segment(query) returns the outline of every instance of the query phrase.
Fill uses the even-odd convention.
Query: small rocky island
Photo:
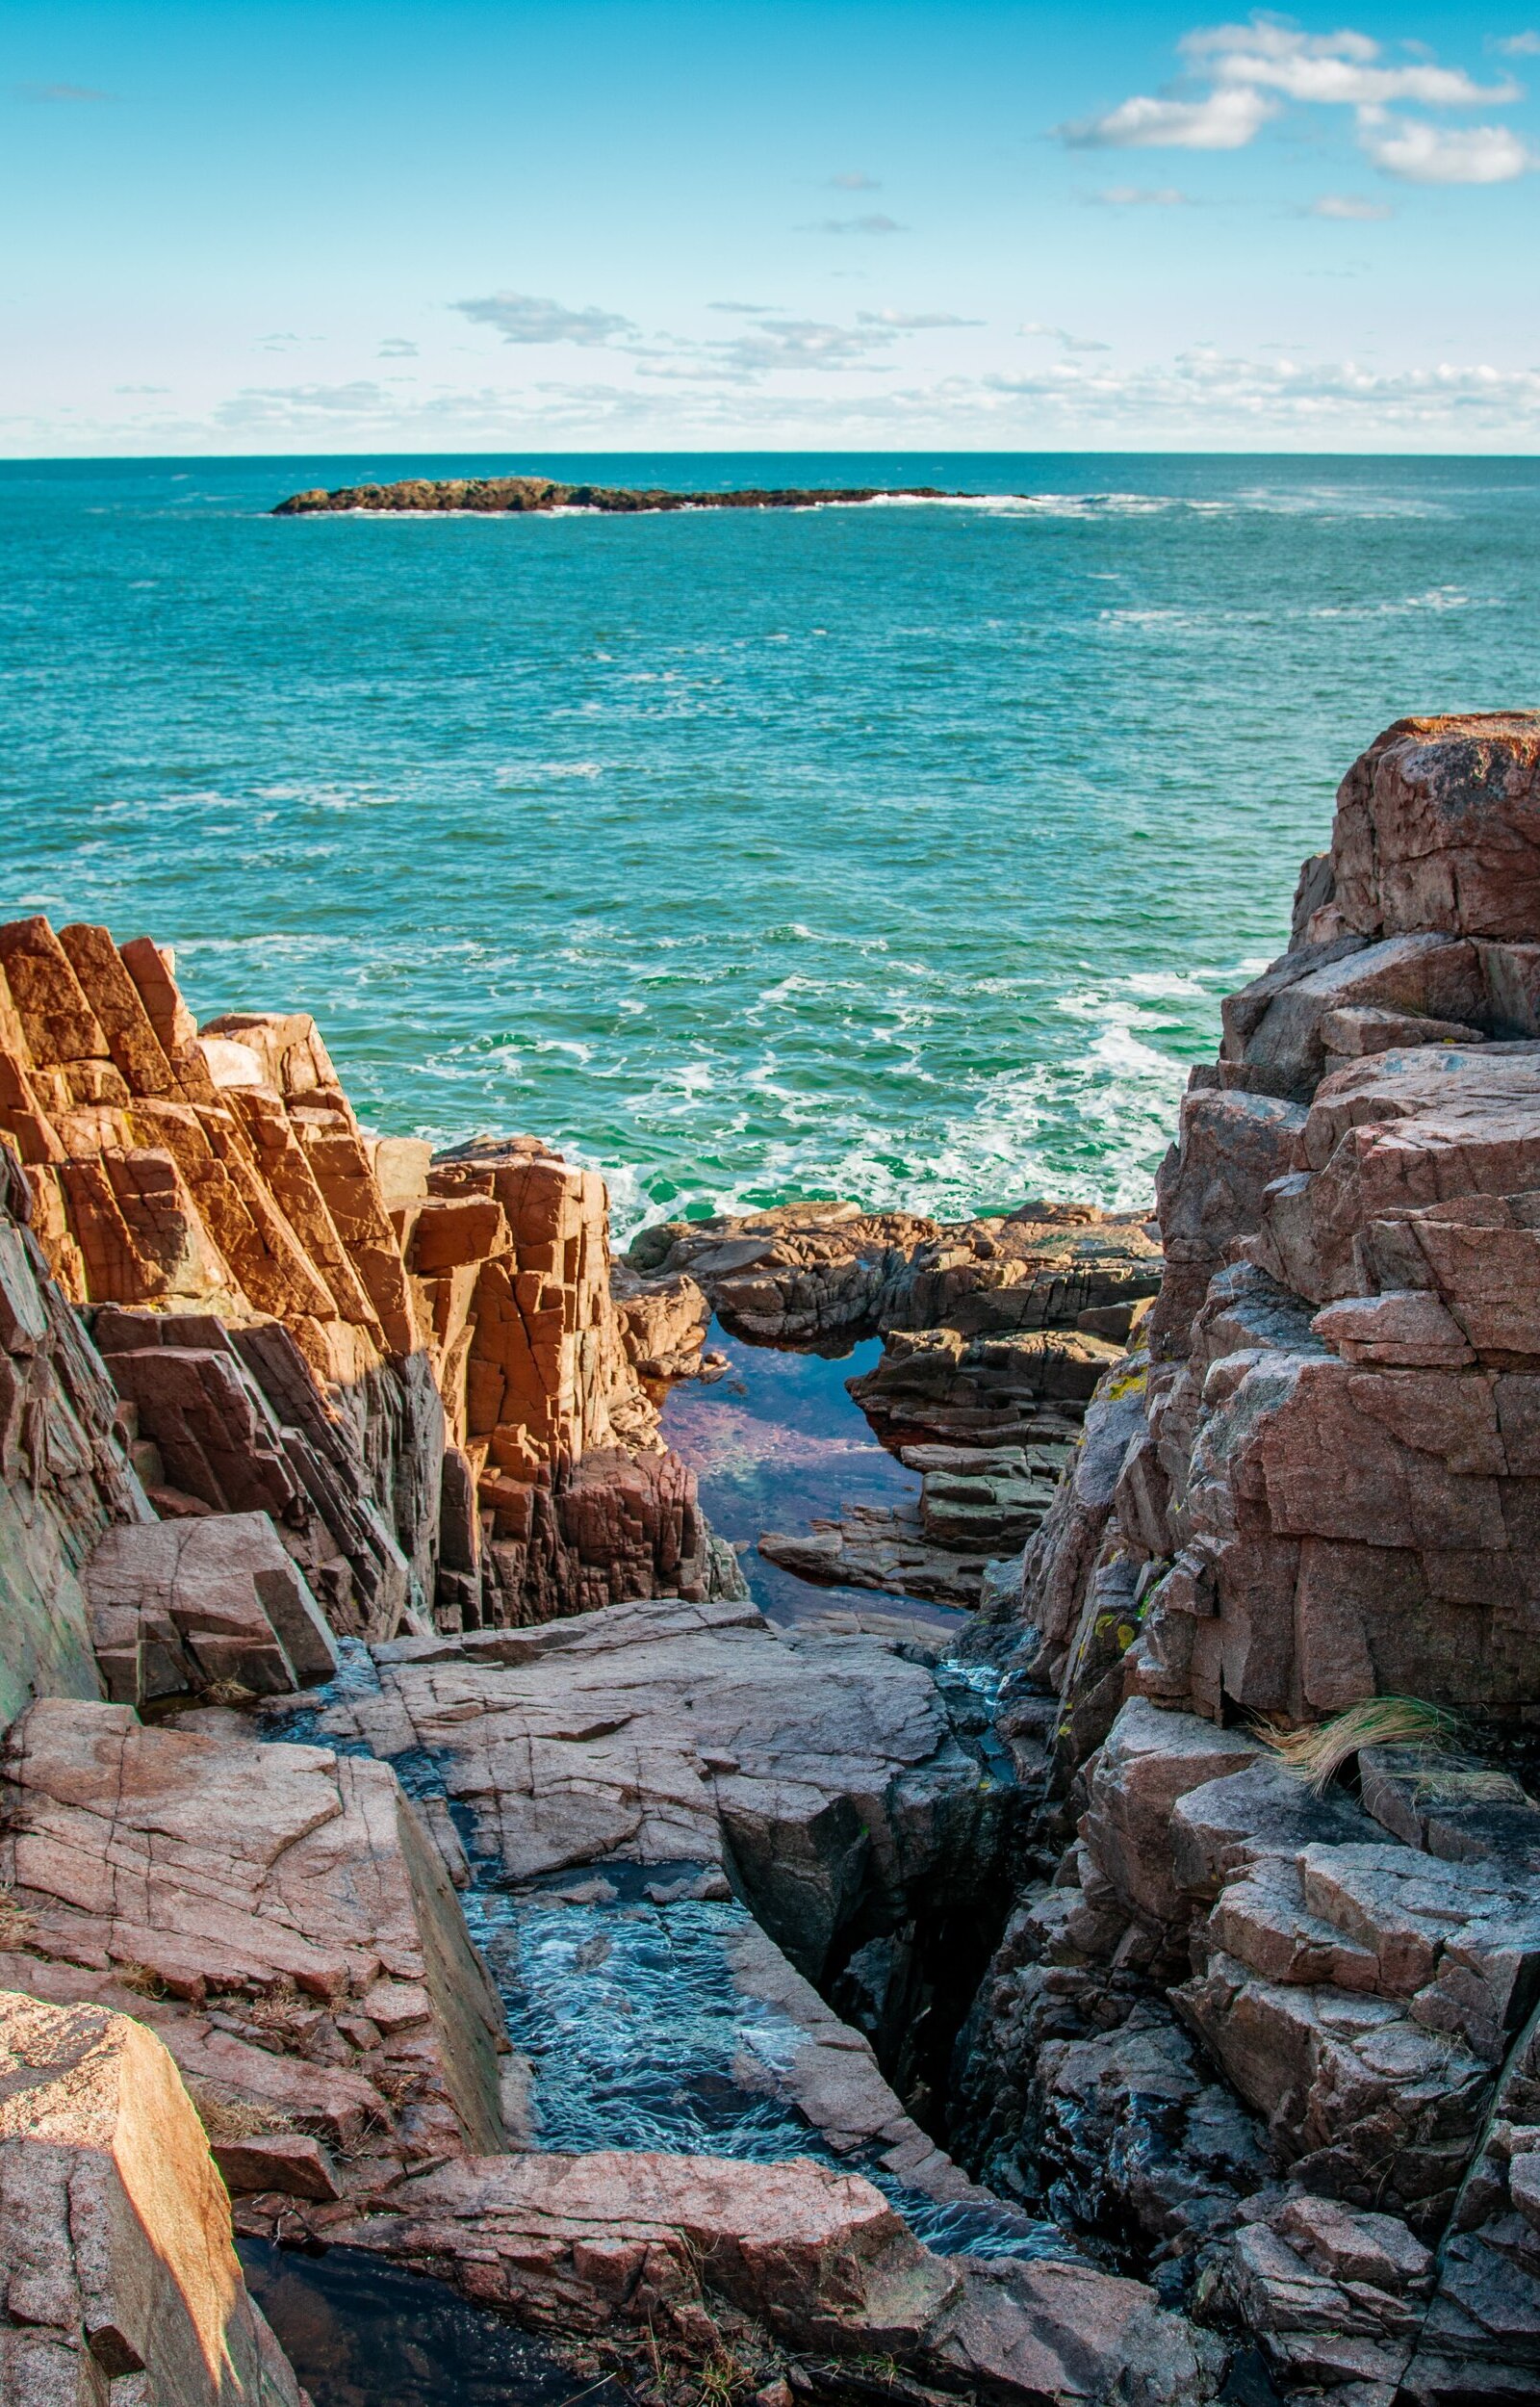
[[[603,1182],[526,1136],[430,1148],[364,1130],[302,1012],[193,1021],[158,945],[35,918],[0,927],[0,2391],[10,2407],[305,2407],[354,2397],[283,2309],[282,2263],[376,2283],[541,2338],[582,2395],[653,2407],[1463,2407],[1540,2394],[1540,714],[1399,721],[1348,770],[1328,850],[1304,865],[1288,950],[1225,1006],[1219,1060],[1194,1069],[1149,1219],[1040,1203],[958,1225],[827,1203],[654,1229],[612,1262]],[[770,1560],[889,1609],[883,1629],[767,1619],[658,1420],[670,1385],[710,1373],[709,1316],[737,1343],[826,1349],[881,1339],[854,1403],[922,1484],[912,1505],[764,1535]],[[893,1619],[908,1598],[970,1609],[943,1640]],[[370,2330],[378,2398],[405,2396]]]
[[[683,493],[658,488],[641,489],[563,483],[541,477],[516,476],[491,479],[408,479],[335,489],[311,489],[284,499],[270,514],[287,516],[343,513],[439,514],[443,513],[517,514],[582,511],[614,514],[713,509],[805,509],[822,506],[861,505],[881,500],[939,500],[961,498],[935,488],[752,488]]]

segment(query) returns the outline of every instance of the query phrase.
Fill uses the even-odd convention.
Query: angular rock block
[[[88,2400],[97,2407],[309,2407],[304,2394],[244,2285],[232,2242],[229,2202],[199,2121],[166,2047],[138,2022],[86,2004],[61,2007],[14,1994],[0,1994],[0,2390],[8,2407],[54,2407]]]
[[[1532,712],[1407,719],[1397,722],[1354,764],[1339,790],[1332,849],[1336,908],[1346,925],[1366,937],[1408,931],[1446,931],[1465,936],[1531,941],[1540,927],[1540,715]]]
[[[328,1679],[337,1668],[336,1644],[307,1583],[264,1513],[203,1516],[113,1529],[103,1536],[87,1564],[85,1577],[94,1648],[111,1697],[129,1704],[230,1683],[255,1695],[277,1695]]]
[[[363,2215],[332,2222],[328,2234],[338,2244],[385,2249],[530,2322],[599,2334],[652,2325],[696,2346],[712,2345],[724,2308],[762,2322],[783,2344],[841,2356],[881,2354],[938,2382],[1019,2407],[1080,2407],[1119,2395],[1162,2407],[1214,2396],[1223,2351],[1156,2307],[1151,2291],[1088,2265],[1001,2261],[991,2265],[930,2256],[870,2184],[805,2160],[760,2166],[720,2159],[605,2153],[580,2157],[539,2155],[458,2163],[402,2184],[389,2219]]]
[[[954,1734],[931,1672],[872,1639],[790,1639],[772,1630],[751,1604],[626,1603],[526,1631],[485,1632],[471,1640],[407,1640],[376,1651],[383,1695],[338,1700],[322,1725],[341,1742],[363,1738],[384,1758],[427,1747],[444,1759],[449,1795],[475,1814],[480,1846],[520,1881],[612,1855],[634,1861],[732,1864],[759,1920],[806,1976],[821,1977],[840,1928],[865,1891],[896,1909],[926,1881],[965,1878],[970,1851],[987,1858],[992,1842],[989,1776]]]
[[[953,1328],[891,1333],[875,1370],[846,1384],[879,1435],[891,1443],[923,1435],[988,1447],[1052,1434],[1069,1435],[1104,1373],[1123,1358],[1119,1345],[1075,1330],[1038,1331],[1009,1337],[969,1337]]]

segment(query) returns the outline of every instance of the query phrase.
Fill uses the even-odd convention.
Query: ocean
[[[367,1123],[437,1139],[527,1128],[607,1173],[621,1234],[650,1218],[826,1194],[958,1215],[1043,1194],[1130,1206],[1146,1199],[1190,1063],[1214,1051],[1219,998],[1282,947],[1298,860],[1327,841],[1334,786],[1356,752],[1399,714],[1540,702],[1540,463],[1534,460],[805,453],[111,461],[0,464],[0,914],[95,919],[170,944],[195,1011],[310,1008]],[[783,513],[272,521],[270,505],[307,485],[522,469],[629,485],[942,484],[969,499]]]

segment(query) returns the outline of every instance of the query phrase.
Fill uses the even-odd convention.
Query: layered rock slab
[[[560,1622],[459,1641],[403,1641],[375,1650],[382,1694],[339,1697],[322,1724],[341,1744],[359,1739],[386,1760],[423,1748],[440,1763],[449,1798],[471,1810],[480,1846],[515,1879],[526,1880],[614,1855],[643,1862],[730,1865],[759,1920],[806,1973],[820,1978],[841,1930],[871,1892],[896,1909],[930,1878],[992,1852],[994,1804],[988,1773],[954,1734],[931,1670],[872,1638],[801,1640],[772,1629],[752,1604],[626,1604]]]
[[[718,2342],[724,2308],[755,2318],[783,2342],[842,2356],[880,2352],[927,2375],[1025,2407],[1070,2407],[1121,2394],[1159,2407],[1213,2395],[1223,2355],[1156,2307],[1147,2291],[1086,2266],[1007,2264],[985,2269],[930,2256],[870,2185],[804,2161],[752,2167],[720,2159],[603,2155],[467,2161],[403,2186],[389,2221],[370,2216],[335,2223],[334,2238],[390,2252],[536,2322],[599,2332],[652,2323],[700,2346]],[[476,2258],[467,2261],[467,2235],[475,2235]]]
[[[62,2007],[0,1993],[0,2390],[10,2407],[52,2407],[75,2399],[121,2407],[308,2407],[308,2400],[244,2285],[232,2242],[229,2202],[197,2117],[164,2045],[139,2023],[86,2004]]]
[[[346,2163],[340,2182],[368,2188],[429,2156],[501,2143],[498,2057],[506,2051],[500,2007],[435,1850],[388,1768],[310,1747],[262,1746],[219,1726],[212,1733],[140,1725],[127,1706],[40,1700],[7,1736],[3,1763],[6,1833],[0,1858],[12,1906],[0,1975],[43,1998],[109,2004],[149,2022],[233,2136],[306,2132]],[[306,2187],[303,2149],[276,2188]]]

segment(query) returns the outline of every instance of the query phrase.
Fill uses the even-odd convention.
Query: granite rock
[[[309,2407],[307,2398],[244,2282],[232,2241],[229,2202],[195,2112],[164,2045],[137,2022],[90,2005],[60,2006],[0,1993],[0,2390],[10,2407],[55,2407],[78,2400],[107,2407]]]

